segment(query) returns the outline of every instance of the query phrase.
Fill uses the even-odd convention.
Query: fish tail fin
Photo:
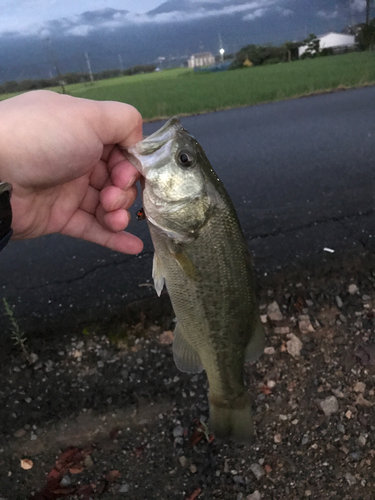
[[[237,442],[243,443],[247,443],[252,441],[254,434],[253,420],[250,400],[247,396],[241,397],[241,405],[237,399],[236,404],[230,407],[227,405],[218,404],[210,399],[210,417],[209,428],[217,438],[226,439],[232,439]]]

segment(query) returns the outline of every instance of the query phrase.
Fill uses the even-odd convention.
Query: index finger
[[[111,174],[111,179],[114,185],[122,189],[126,189],[133,185],[139,180],[141,176],[137,169],[125,158],[121,151],[116,148],[109,159],[108,164],[108,168]]]

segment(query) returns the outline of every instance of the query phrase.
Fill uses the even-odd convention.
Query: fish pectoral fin
[[[165,280],[163,275],[162,272],[161,266],[160,259],[158,258],[156,253],[154,253],[153,261],[153,265],[152,276],[154,281],[154,285],[157,295],[160,296],[165,283]]]
[[[174,333],[173,352],[174,361],[177,367],[180,371],[190,373],[198,373],[204,370],[203,365],[200,358],[198,354],[184,337],[177,323]]]
[[[199,281],[199,274],[197,269],[187,254],[182,250],[172,251],[171,254],[175,259],[183,271],[186,276],[190,279],[194,281]]]
[[[264,350],[265,346],[265,338],[264,329],[259,317],[253,334],[249,343],[245,351],[245,362],[253,362],[260,357]]]

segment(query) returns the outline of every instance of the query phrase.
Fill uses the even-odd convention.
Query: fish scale
[[[251,267],[247,262],[247,250],[240,232],[231,230],[234,224],[225,224],[227,216],[218,210],[209,221],[197,239],[185,247],[185,251],[200,272],[200,280],[196,282],[186,278],[180,266],[173,264],[173,258],[163,267],[167,286],[174,310],[182,330],[198,353],[203,348],[208,348],[210,355],[204,369],[216,372],[220,378],[220,383],[214,384],[215,376],[210,383],[211,392],[218,385],[218,391],[224,394],[237,392],[243,388],[243,366],[245,349],[251,339],[253,316],[256,311],[255,298],[249,291],[253,288]],[[161,248],[162,243],[157,232],[152,232],[156,248]],[[230,370],[223,370],[222,357],[230,360]],[[222,243],[231,241],[230,249]],[[168,253],[163,248],[162,253]],[[254,311],[253,315],[248,313]]]

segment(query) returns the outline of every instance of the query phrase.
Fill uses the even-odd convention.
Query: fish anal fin
[[[165,280],[163,275],[162,272],[161,266],[160,259],[158,258],[156,253],[154,253],[153,261],[153,265],[152,276],[154,281],[154,285],[157,295],[160,296],[165,283]]]
[[[264,329],[262,324],[259,317],[258,318],[253,334],[249,343],[245,351],[245,362],[253,362],[260,357],[264,350],[265,346],[265,338]]]
[[[198,354],[184,337],[177,323],[174,333],[173,352],[174,361],[177,367],[180,371],[190,373],[199,373],[204,369],[200,358]]]

